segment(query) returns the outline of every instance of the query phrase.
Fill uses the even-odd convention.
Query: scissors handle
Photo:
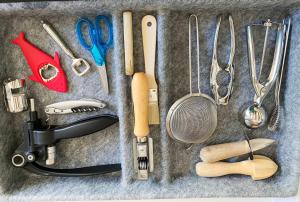
[[[84,17],[85,18],[80,18],[77,22],[76,26],[76,30],[77,36],[81,45],[86,49],[91,51],[91,50],[93,47],[97,42],[96,38],[98,37],[97,34],[98,36],[97,30],[96,30],[94,25],[89,19]],[[88,44],[86,41],[83,36],[82,29],[83,24],[87,24],[88,25],[88,29],[90,40],[91,40],[91,44]]]
[[[105,56],[108,49],[110,45],[111,46],[113,42],[113,35],[112,24],[109,18],[110,17],[108,17],[104,15],[98,15],[95,20],[95,24],[98,35],[97,40],[98,40],[97,43],[99,45],[103,48],[104,54]],[[103,30],[100,26],[101,21],[103,22],[106,27],[108,32],[107,39],[108,40],[103,40]]]
[[[86,49],[90,51],[97,65],[102,66],[105,64],[105,58],[108,48],[112,45],[113,41],[113,35],[112,24],[108,16],[100,15],[95,18],[95,24],[87,18],[83,17],[78,20],[76,26],[76,31],[80,44]],[[88,24],[89,35],[91,42],[92,43],[87,43],[83,35],[82,28],[83,24]],[[101,22],[103,22],[107,29],[107,40],[103,40],[103,30],[100,25]]]

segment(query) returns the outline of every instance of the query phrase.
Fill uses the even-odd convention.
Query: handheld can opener
[[[132,96],[134,107],[135,124],[134,127],[134,135],[137,137],[133,139],[133,149],[134,167],[137,173],[137,179],[142,180],[147,180],[149,176],[149,172],[153,172],[154,167],[153,152],[153,140],[149,137],[148,112],[148,81],[145,73],[142,72],[134,74],[132,81]]]
[[[65,101],[52,104],[46,106],[45,109],[45,113],[49,115],[58,114],[65,114],[74,113],[89,112],[98,111],[103,108],[106,107],[106,104],[102,101],[94,99],[80,99],[82,100],[77,100]]]
[[[30,111],[29,115],[30,119],[25,124],[23,131],[23,136],[24,136],[22,144],[17,148],[12,156],[12,164],[16,167],[22,167],[29,171],[39,175],[71,177],[72,176],[84,176],[102,174],[114,172],[121,170],[121,164],[112,164],[92,166],[88,167],[65,169],[52,168],[43,166],[38,162],[45,161],[46,165],[50,165],[54,164],[55,156],[55,144],[62,139],[67,139],[85,136],[96,132],[106,128],[118,122],[118,117],[111,115],[102,115],[82,120],[69,124],[61,126],[43,126],[41,119],[39,119],[36,111],[35,110],[34,100],[30,99]]]

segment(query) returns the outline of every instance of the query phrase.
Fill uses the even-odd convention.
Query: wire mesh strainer
[[[187,143],[201,143],[205,141],[212,135],[216,128],[217,124],[217,107],[215,101],[209,96],[205,94],[201,93],[200,86],[200,75],[199,52],[199,38],[198,21],[197,16],[193,14],[189,18],[189,69],[190,89],[190,93],[176,101],[171,107],[168,113],[166,122],[168,134],[174,139],[180,142]],[[195,18],[196,28],[196,43],[197,57],[198,89],[198,93],[192,93],[192,63],[191,30],[191,24],[192,18]]]

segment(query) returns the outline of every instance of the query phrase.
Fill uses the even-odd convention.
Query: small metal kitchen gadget
[[[93,112],[98,111],[103,108],[106,107],[106,104],[102,101],[94,99],[82,99],[80,100],[73,100],[60,102],[48,105],[45,108],[45,113],[49,115],[58,114],[67,114],[74,113]]]
[[[76,58],[72,51],[69,49],[63,41],[58,35],[48,22],[42,21],[41,20],[42,25],[45,30],[51,37],[61,48],[72,60],[72,69],[75,74],[79,76],[83,76],[85,74],[89,71],[90,67],[89,63],[84,59],[82,58]],[[80,70],[81,67],[84,70]]]
[[[5,100],[5,103],[7,111],[12,113],[16,113],[20,112],[25,111],[28,109],[28,104],[26,95],[26,91],[25,80],[23,79],[11,79],[9,78],[3,82],[3,92]]]
[[[190,89],[190,93],[176,101],[171,107],[167,115],[166,122],[167,131],[171,138],[180,142],[187,143],[201,143],[207,140],[214,132],[216,128],[217,124],[217,106],[214,100],[209,96],[205,94],[201,93],[200,86],[200,78],[199,49],[199,40],[198,19],[196,15],[191,15],[189,18],[189,71]],[[198,92],[193,94],[192,89],[192,45],[191,26],[193,17],[196,24],[196,47],[197,54]]]
[[[38,115],[35,109],[35,103],[33,99],[30,99],[30,105],[29,120],[25,122],[23,129],[23,141],[15,151],[12,156],[12,164],[16,167],[23,168],[38,175],[70,177],[102,174],[114,172],[121,170],[121,164],[109,164],[85,167],[64,169],[43,166],[43,164],[49,165],[53,165],[56,159],[55,146],[60,140],[80,137],[88,135],[102,130],[118,122],[118,117],[111,115],[104,115],[92,117],[68,124],[59,126],[50,126],[42,124],[42,120],[38,118]]]
[[[221,16],[218,17],[214,41],[214,45],[212,61],[210,80],[210,83],[215,100],[217,105],[227,105],[231,95],[232,91],[232,87],[234,76],[234,66],[233,64],[235,52],[235,36],[233,20],[231,15],[229,15],[228,20],[229,20],[231,39],[231,43],[230,54],[229,58],[228,63],[225,68],[221,67],[218,62],[217,50],[218,42],[219,31],[222,18]],[[224,86],[220,86],[217,79],[218,74],[222,72],[223,71],[224,71],[229,74],[230,79],[228,84],[226,85],[227,90],[226,94],[222,95],[221,95],[219,91],[221,87],[223,88]]]
[[[262,102],[269,92],[273,86],[277,78],[281,65],[283,53],[286,25],[282,23],[275,23],[270,20],[268,20],[260,24],[255,24],[247,26],[248,55],[250,70],[251,79],[255,92],[254,101],[253,105],[249,106],[243,113],[245,125],[250,128],[258,128],[264,125],[266,121],[267,117],[265,110],[262,106]],[[275,48],[272,65],[271,66],[268,77],[265,81],[261,81],[261,75],[264,63],[264,59],[266,50],[268,37],[270,29],[275,27],[277,31]],[[259,76],[257,76],[255,54],[255,50],[252,31],[253,27],[264,27],[266,28],[264,44],[263,49],[261,62],[259,72]]]

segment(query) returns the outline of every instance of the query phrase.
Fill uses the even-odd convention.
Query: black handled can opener
[[[66,169],[60,169],[47,167],[38,163],[38,161],[45,161],[47,166],[54,164],[55,154],[55,144],[62,139],[67,139],[85,136],[96,132],[106,128],[118,122],[118,117],[111,115],[102,115],[82,120],[69,124],[61,126],[43,126],[41,119],[38,118],[33,99],[30,99],[30,106],[31,109],[29,113],[30,119],[24,124],[23,133],[24,139],[21,145],[17,148],[12,157],[12,164],[17,167],[21,167],[26,169],[31,172],[41,175],[54,176],[84,176],[102,174],[114,172],[121,170],[121,164],[116,164],[102,165],[78,168]]]

